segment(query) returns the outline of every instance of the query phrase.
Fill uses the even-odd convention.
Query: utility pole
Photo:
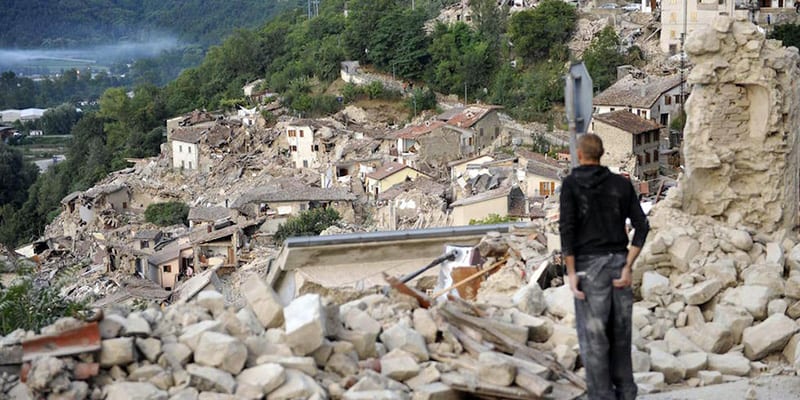
[[[468,105],[467,94],[467,83],[465,80],[464,87],[464,105],[466,106]]]

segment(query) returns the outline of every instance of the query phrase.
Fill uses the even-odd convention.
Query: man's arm
[[[619,288],[630,286],[632,282],[632,266],[639,255],[646,239],[649,229],[649,224],[640,204],[635,192],[631,186],[630,205],[628,215],[634,228],[634,236],[628,251],[626,262],[619,279],[613,280],[612,285]]]
[[[559,230],[561,241],[561,248],[567,270],[568,282],[575,298],[583,300],[585,296],[583,292],[578,289],[579,278],[576,273],[575,268],[574,246],[576,218],[574,199],[567,178],[562,185],[560,200]]]

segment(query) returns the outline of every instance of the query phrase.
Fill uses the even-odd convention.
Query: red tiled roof
[[[429,133],[434,130],[445,125],[445,123],[441,121],[429,121],[424,124],[420,125],[415,125],[407,127],[397,131],[393,133],[396,138],[409,139],[414,139],[425,134]]]
[[[471,105],[460,112],[448,120],[447,124],[463,128],[469,128],[479,121],[491,111],[502,108],[501,106],[485,105]]]

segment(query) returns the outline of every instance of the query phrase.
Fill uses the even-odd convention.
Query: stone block
[[[631,354],[633,370],[634,373],[641,372],[649,372],[651,368],[650,357],[648,353],[636,350],[633,350]]]
[[[391,379],[399,381],[405,381],[417,375],[421,369],[414,356],[406,351],[397,349],[390,352],[381,358],[381,374]]]
[[[482,381],[493,385],[504,386],[508,386],[512,384],[516,376],[516,366],[503,357],[493,352],[483,352],[479,354],[478,365],[478,378]]]
[[[364,332],[347,330],[343,329],[338,333],[337,338],[344,341],[351,342],[358,355],[359,359],[363,360],[372,357],[376,356],[376,346],[377,336],[378,335]]]
[[[264,328],[273,328],[280,327],[283,323],[284,316],[283,309],[279,298],[272,288],[268,286],[258,276],[251,276],[240,287],[242,293],[256,316]]]
[[[99,362],[101,367],[106,368],[117,365],[124,366],[136,361],[136,351],[134,345],[134,338],[128,337],[124,338],[108,339],[102,341]]]
[[[774,242],[770,242],[766,244],[766,262],[769,263],[777,264],[783,267],[785,261],[783,249],[780,243]]]
[[[643,274],[641,288],[641,294],[643,299],[648,301],[659,302],[661,296],[670,292],[670,282],[668,278],[654,271],[648,271]]]
[[[359,369],[357,359],[350,356],[345,353],[336,353],[334,352],[326,363],[325,366],[325,371],[334,373],[344,377],[355,375]]]
[[[197,348],[194,354],[195,362],[201,365],[216,367],[233,374],[238,374],[243,368],[247,358],[247,348],[241,341],[231,336],[211,331],[202,334]]]
[[[788,308],[788,304],[786,300],[782,299],[774,299],[769,302],[767,310],[768,316],[776,314],[785,314]]]
[[[186,345],[182,343],[163,343],[161,348],[162,352],[162,357],[166,357],[182,366],[185,366],[191,358],[193,353],[191,348]]]
[[[409,394],[403,391],[383,390],[377,390],[373,391],[361,391],[357,392],[349,391],[343,395],[342,400],[409,400]]]
[[[667,331],[664,338],[667,346],[668,352],[675,354],[680,354],[700,352],[704,350],[686,336],[684,329],[671,328]]]
[[[366,312],[356,308],[351,308],[341,315],[341,317],[346,327],[352,330],[357,330],[377,335],[381,332],[382,328],[381,324],[373,318]]]
[[[722,375],[719,371],[710,371],[704,370],[702,371],[698,371],[697,376],[700,382],[700,386],[706,386],[710,385],[719,384],[723,382]]]
[[[441,377],[441,374],[435,363],[431,363],[421,369],[419,373],[415,376],[405,381],[405,384],[412,388],[412,389],[439,381]]]
[[[188,364],[185,370],[190,374],[191,386],[201,391],[212,391],[229,394],[233,394],[236,386],[236,382],[231,374],[225,371],[216,368],[203,366],[196,364]]]
[[[153,338],[136,338],[135,341],[136,346],[141,354],[144,355],[147,360],[151,362],[156,362],[158,358],[161,353],[161,349],[162,345],[160,340]]]
[[[147,382],[114,382],[104,388],[105,395],[105,399],[110,400],[167,400],[169,396],[167,392],[160,390],[152,384]]]
[[[741,307],[725,304],[717,304],[714,310],[714,314],[713,321],[722,325],[730,328],[734,343],[739,343],[744,329],[752,325],[754,318],[747,310]]]
[[[404,350],[414,355],[418,361],[428,361],[429,355],[425,340],[421,334],[409,328],[401,323],[397,323],[391,327],[380,335],[381,342],[387,347],[389,351],[397,349]]]
[[[720,282],[723,288],[736,286],[738,282],[737,277],[738,275],[734,260],[728,259],[720,260],[707,264],[704,268],[704,275],[709,279],[715,279]]]
[[[706,353],[689,353],[678,356],[678,359],[685,368],[686,370],[686,377],[696,377],[699,371],[703,370],[707,367],[708,357]]]
[[[787,343],[783,350],[783,354],[790,366],[796,370],[800,370],[800,333],[793,335],[791,339]]]
[[[257,365],[271,363],[278,364],[288,370],[296,370],[311,376],[315,375],[318,372],[315,360],[311,357],[280,356],[280,355],[265,354],[257,358]]]
[[[760,264],[747,267],[741,274],[744,281],[745,285],[756,286],[764,286],[771,290],[769,297],[770,299],[784,294],[785,284],[781,266],[776,264]]]
[[[204,290],[197,294],[195,302],[202,307],[209,311],[213,316],[218,316],[225,308],[225,300],[224,296],[220,293],[214,290]]]
[[[690,263],[700,250],[700,243],[695,239],[689,236],[678,236],[673,242],[668,251],[672,265],[683,272],[688,271]]]
[[[523,312],[533,316],[540,315],[547,309],[547,304],[545,300],[544,293],[540,286],[534,282],[534,284],[529,284],[520,288],[512,297],[512,304],[518,309]]]
[[[574,297],[568,285],[564,284],[564,285],[554,288],[553,287],[549,288],[544,291],[544,296],[547,307],[547,311],[556,316],[562,318],[572,315],[574,315]]]
[[[429,310],[422,308],[417,308],[412,313],[413,328],[423,336],[428,344],[436,341],[438,331],[438,327],[432,316],[431,312]]]
[[[789,340],[800,328],[795,321],[782,314],[774,314],[761,323],[745,329],[743,334],[742,341],[744,346],[745,356],[751,360],[758,360],[775,351],[781,351]]]
[[[735,288],[729,289],[724,293],[722,302],[744,308],[757,320],[763,320],[767,315],[767,306],[771,296],[771,291],[768,287],[760,286],[744,285]]]
[[[796,273],[790,276],[785,282],[784,293],[786,297],[793,299],[800,299],[800,274]]]
[[[683,297],[686,304],[693,305],[699,305],[704,304],[713,298],[722,288],[722,284],[715,279],[711,279],[697,283],[694,286],[681,290],[680,293]]]
[[[149,322],[145,319],[138,313],[132,313],[126,318],[126,322],[122,329],[121,335],[126,336],[131,336],[144,337],[149,336],[152,332]]]
[[[290,369],[285,370],[286,379],[282,385],[266,396],[267,400],[283,400],[306,399],[310,399],[316,396],[322,399],[327,398],[324,389],[317,384],[314,379],[301,372]]]
[[[749,373],[751,368],[750,361],[740,353],[736,352],[732,352],[721,355],[715,354],[708,354],[708,370],[717,371],[724,375],[743,376],[747,376]]]
[[[440,382],[436,382],[417,387],[414,391],[412,396],[412,400],[457,400],[462,399],[460,395],[448,386]]]
[[[221,322],[213,320],[205,320],[186,327],[181,335],[178,339],[179,342],[184,344],[194,351],[197,347],[203,333],[208,332],[223,332],[223,327]]]
[[[652,370],[664,374],[665,381],[668,383],[677,383],[684,379],[686,375],[686,370],[678,358],[669,353],[656,349],[652,349],[650,354]]]
[[[307,294],[294,299],[284,310],[284,314],[287,342],[298,355],[305,355],[309,354],[318,348],[322,344],[326,334],[326,318],[320,296],[316,294]]]
[[[751,236],[748,232],[741,230],[729,230],[727,233],[728,239],[735,247],[743,251],[750,251],[753,246],[753,241]]]
[[[705,352],[721,354],[726,352],[732,348],[734,344],[734,339],[730,328],[722,323],[715,322],[706,323],[701,326],[692,326],[684,329],[687,336]]]
[[[528,340],[536,342],[545,342],[549,339],[553,332],[553,322],[546,318],[532,316],[526,313],[513,309],[512,308],[511,313],[512,324],[528,328]]]
[[[240,385],[244,384],[253,386],[258,388],[262,394],[268,394],[284,383],[286,376],[284,368],[278,364],[271,363],[260,365],[243,370],[236,378],[237,383]]]

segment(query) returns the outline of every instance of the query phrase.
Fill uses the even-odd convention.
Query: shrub
[[[487,225],[504,223],[517,221],[517,217],[507,216],[502,217],[497,214],[491,214],[483,219],[475,220],[477,219],[472,219],[469,221],[469,225]]]
[[[17,329],[37,331],[43,327],[53,323],[59,318],[69,316],[76,317],[87,310],[86,302],[65,299],[60,294],[63,284],[68,279],[57,279],[53,282],[36,282],[30,273],[24,273],[9,286],[5,288],[0,285],[0,336],[6,335]]]
[[[188,224],[188,217],[189,207],[185,203],[179,202],[168,202],[164,203],[157,203],[149,205],[145,212],[145,218],[147,222],[162,226],[168,226],[178,224]]]
[[[300,213],[298,216],[289,218],[286,223],[279,225],[277,231],[274,236],[275,243],[282,244],[284,240],[290,237],[305,236],[316,236],[329,227],[333,225],[340,220],[340,216],[337,211],[332,208],[315,208]]]

